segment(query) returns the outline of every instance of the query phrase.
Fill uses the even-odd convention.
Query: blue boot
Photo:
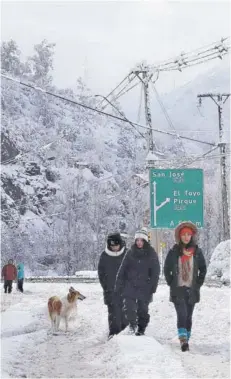
[[[178,328],[178,335],[180,342],[180,344],[182,352],[188,351],[189,349],[188,341],[188,337],[187,330],[184,328]]]
[[[189,332],[187,329],[187,336],[188,342],[191,336],[191,329]]]

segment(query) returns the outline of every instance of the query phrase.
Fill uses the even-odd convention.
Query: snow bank
[[[215,249],[211,257],[208,269],[207,276],[208,278],[213,279],[218,279],[222,281],[222,283],[226,284],[230,284],[230,240],[228,240],[220,243]]]

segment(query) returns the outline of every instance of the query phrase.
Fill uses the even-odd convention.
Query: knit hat
[[[135,240],[139,238],[144,240],[148,242],[149,241],[148,238],[148,233],[146,228],[142,228],[142,229],[136,232],[135,235]]]
[[[109,249],[112,246],[118,245],[123,246],[123,241],[121,236],[119,232],[115,232],[117,233],[112,233],[108,235],[107,240],[107,245]]]
[[[188,234],[192,236],[196,233],[192,230],[192,229],[188,227],[183,227],[185,228],[180,229],[179,235],[180,237],[185,234],[187,233]]]
[[[180,241],[180,236],[182,232],[183,229],[187,228],[187,230],[189,229],[192,233],[192,235],[196,235],[198,231],[196,225],[189,221],[186,221],[181,223],[176,227],[175,232],[175,239],[178,244]]]

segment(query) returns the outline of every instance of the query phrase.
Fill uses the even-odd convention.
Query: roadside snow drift
[[[225,284],[229,284],[230,282],[230,255],[231,251],[230,246],[230,240],[228,240],[220,243],[215,249],[211,257],[210,262],[208,269],[207,276],[211,278],[212,279],[219,279]]]

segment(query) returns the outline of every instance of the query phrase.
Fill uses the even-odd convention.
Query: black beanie
[[[115,245],[119,245],[121,246],[123,245],[123,241],[121,237],[120,233],[112,233],[108,235],[107,240],[107,244],[108,248]]]

